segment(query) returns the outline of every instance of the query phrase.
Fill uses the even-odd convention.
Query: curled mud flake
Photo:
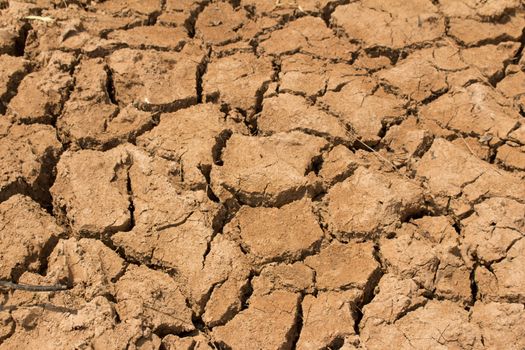
[[[307,254],[313,253],[320,244],[323,233],[312,211],[311,201],[303,199],[283,206],[279,208],[253,208],[244,206],[239,210],[234,218],[224,229],[224,233],[235,237],[256,262],[264,263],[274,261],[281,261],[292,262],[300,259]]]
[[[247,309],[242,311],[224,326],[216,327],[213,331],[212,335],[217,342],[222,345],[234,349],[250,349],[257,348],[280,349],[291,349],[293,339],[296,329],[296,322],[299,303],[299,295],[294,293],[283,291],[277,291],[265,296],[255,296],[251,298],[250,303]]]
[[[525,27],[525,19],[522,12],[509,17],[504,23],[494,22],[483,22],[476,19],[450,18],[448,24],[449,28],[447,32],[452,37],[461,44],[467,46],[478,46],[486,44],[497,44],[504,41],[519,41],[522,35],[523,28]]]
[[[257,112],[259,102],[268,85],[271,81],[274,73],[270,59],[266,58],[257,58],[255,55],[246,53],[237,53],[230,56],[213,60],[209,63],[206,73],[203,78],[203,91],[206,101],[218,101],[227,105],[232,109],[238,109],[248,116],[251,116]]]
[[[428,300],[423,297],[424,291],[411,279],[404,279],[389,273],[383,276],[375,289],[373,300],[362,308],[363,317],[358,326],[361,332],[368,327],[373,327],[382,324],[392,324],[409,312],[414,310],[424,305]]]
[[[307,257],[304,263],[316,271],[316,286],[318,290],[329,291],[333,291],[355,289],[364,294],[368,294],[376,283],[381,274],[380,267],[378,263],[373,256],[374,252],[373,244],[369,242],[361,243],[352,243],[344,244],[336,242],[321,250],[319,254]]]
[[[389,272],[393,273],[400,279],[412,279],[420,287],[443,298],[468,304],[471,298],[470,279],[470,269],[465,263],[460,250],[460,241],[456,232],[446,217],[431,217],[427,216],[404,225],[400,229],[396,230],[395,237],[390,239],[384,238],[380,240],[381,257]]]
[[[299,96],[288,94],[281,94],[277,96],[265,99],[263,103],[263,108],[260,114],[257,118],[258,131],[262,134],[271,134],[281,132],[287,132],[295,130],[325,138],[330,141],[350,144],[354,137],[347,130],[344,124],[339,121],[336,117],[314,106],[310,106],[304,98]]]
[[[445,92],[448,88],[446,77],[446,73],[440,70],[436,67],[433,49],[423,49],[412,54],[407,58],[398,62],[394,67],[377,72],[377,77],[396,89],[399,94],[405,96],[409,99],[421,102]]]
[[[163,11],[157,18],[157,24],[173,27],[182,27],[186,29],[191,37],[193,37],[195,33],[195,22],[199,15],[206,7],[210,1],[208,0],[167,0],[163,2]]]
[[[320,292],[316,296],[310,295],[306,295],[302,302],[302,329],[297,344],[297,349],[320,349],[332,346],[341,342],[347,337],[355,335],[354,325],[357,319],[357,304],[359,303],[360,293],[354,290],[339,292]]]
[[[247,0],[240,0],[239,2],[242,7],[249,8],[254,15],[259,16],[263,16],[263,18],[272,17],[278,17],[287,18],[302,14],[309,14],[326,15],[330,13],[331,9],[344,1],[336,0],[276,0],[269,1]]]
[[[486,268],[480,268],[476,269],[475,280],[478,287],[478,291],[481,300],[519,303],[523,304],[525,300],[525,273],[523,267],[525,263],[525,240],[521,237],[507,250],[505,258],[498,262],[494,263],[490,266],[490,270]]]
[[[308,192],[316,191],[315,179],[309,173],[313,159],[318,156],[327,144],[323,139],[297,132],[275,134],[268,137],[252,137],[235,134],[229,139],[222,156],[223,166],[213,166],[211,173],[211,183],[213,191],[224,203],[233,197],[249,205],[257,205],[261,204],[279,206],[301,198]]]
[[[204,191],[185,191],[173,177],[172,171],[176,169],[170,161],[161,158],[153,157],[138,148],[130,148],[133,164],[129,170],[130,195],[133,203],[134,225],[129,232],[116,233],[112,238],[114,244],[124,250],[127,256],[142,263],[154,263],[168,269],[175,269],[182,275],[187,277],[188,273],[200,270],[203,263],[203,256],[214,233],[213,225],[215,218],[218,214],[218,205],[209,201]]]
[[[485,347],[491,347],[496,348],[501,347],[516,350],[523,348],[525,345],[525,340],[522,335],[525,333],[524,325],[522,321],[525,316],[524,306],[522,304],[510,303],[501,303],[493,302],[483,303],[479,302],[474,305],[470,322],[479,326],[481,330]]]
[[[131,217],[129,209],[130,203],[127,188],[127,172],[130,165],[131,159],[124,146],[105,152],[87,150],[76,152],[67,151],[62,157],[57,167],[57,178],[51,190],[55,212],[61,221],[70,224],[74,234],[83,236],[98,237],[110,235],[118,231],[129,229],[131,222]]]
[[[196,87],[197,71],[205,58],[206,53],[195,44],[185,46],[181,52],[161,52],[126,49],[116,51],[109,58],[108,63],[113,75],[116,101],[121,105],[132,104],[143,110],[152,111],[174,111],[197,103],[197,94]]]
[[[117,30],[108,34],[107,38],[113,40],[117,43],[121,43],[133,49],[151,49],[163,51],[180,51],[187,42],[189,38],[185,29],[180,27],[146,26],[140,26],[125,30]]]
[[[334,92],[329,92],[319,99],[320,105],[326,108],[332,113],[336,115],[355,132],[356,136],[360,138],[364,143],[373,145],[379,142],[384,126],[397,122],[402,120],[406,114],[406,100],[389,93],[377,85],[376,80],[368,77],[355,77],[346,84],[340,91]]]
[[[187,336],[178,337],[178,336],[170,334],[166,336],[162,339],[162,343],[163,349],[168,350],[214,350],[217,348],[213,345],[210,345],[211,343],[208,336],[203,333],[198,333],[200,334],[191,337]]]
[[[16,95],[19,84],[28,72],[29,68],[29,62],[22,58],[9,56],[10,55],[0,55],[0,115],[5,114],[9,101]]]
[[[393,49],[399,49],[409,46],[417,45],[440,38],[445,32],[445,19],[438,13],[438,8],[429,1],[420,0],[408,2],[397,0],[393,2],[385,3],[379,0],[367,0],[337,7],[332,16],[332,24],[342,29],[350,39],[360,41],[365,48],[382,47]],[[370,28],[378,29],[370,32]]]
[[[413,118],[409,118],[401,123],[400,125],[395,125],[389,128],[381,143],[386,146],[389,150],[394,152],[394,165],[405,164],[410,164],[414,162],[426,152],[431,145],[433,139],[430,131],[418,124],[417,120]]]
[[[21,345],[30,348],[52,348],[56,347],[67,348],[74,344],[91,344],[102,333],[111,330],[115,325],[115,311],[112,304],[105,298],[101,296],[88,302],[83,301],[78,308],[72,309],[55,305],[48,303],[20,308],[14,307],[12,315],[17,327],[17,331],[2,343],[2,347],[15,348]],[[27,332],[35,333],[31,336],[27,337]]]
[[[226,121],[226,116],[220,111],[219,106],[210,104],[202,104],[172,113],[163,114],[159,125],[153,130],[138,138],[137,145],[144,148],[150,153],[171,161],[178,162],[183,173],[178,172],[183,184],[187,184],[190,189],[204,190],[207,185],[207,178],[214,162],[214,153],[218,147],[220,142],[229,135],[238,127],[233,123]]]
[[[492,83],[497,82],[503,78],[505,68],[514,58],[520,47],[520,42],[504,42],[497,45],[486,45],[479,47],[469,48],[462,50],[460,54],[464,61],[472,67],[479,69],[482,74]]]
[[[58,236],[63,235],[63,229],[58,226],[53,218],[41,208],[39,204],[35,202],[28,197],[21,195],[15,195],[0,204],[0,225],[1,229],[0,233],[1,237],[0,242],[1,247],[0,252],[0,279],[8,281],[18,279],[24,271],[28,271],[38,272],[42,266],[43,260],[50,251],[58,239]]]
[[[205,7],[205,8],[199,15],[195,25],[195,37],[202,39],[206,43],[216,46],[220,46],[232,43],[241,39],[238,31],[248,20],[243,9],[239,9],[235,10],[228,2],[216,2]]]
[[[210,328],[225,324],[233,318],[237,313],[241,311],[243,304],[243,300],[245,296],[249,292],[251,288],[247,274],[242,274],[238,275],[230,275],[226,281],[214,288],[206,305],[202,319],[206,324]]]
[[[498,82],[497,87],[498,91],[502,92],[505,96],[512,99],[514,103],[514,107],[518,110],[525,111],[525,73],[520,68],[515,72],[510,72],[508,67],[506,73],[502,80]],[[524,145],[525,140],[520,143]]]
[[[424,210],[424,199],[423,192],[416,182],[401,177],[397,175],[386,175],[373,170],[360,167],[355,171],[353,175],[342,182],[334,185],[328,192],[326,197],[327,209],[324,215],[330,231],[339,238],[346,239],[353,237],[372,237],[387,231],[399,225],[401,221],[414,214]]]
[[[496,157],[496,161],[501,164],[506,168],[511,169],[515,169],[521,171],[525,171],[525,146],[517,147],[513,147],[506,144],[498,148]]]
[[[56,137],[56,133],[51,126],[43,125],[13,125],[5,120],[0,120],[0,128],[6,131],[0,134],[0,162],[3,166],[0,170],[0,202],[17,193],[30,196],[46,207],[51,201],[49,191],[54,175],[54,167],[62,150],[62,146]]]
[[[491,134],[500,139],[506,139],[509,133],[514,130],[520,118],[519,113],[512,109],[505,98],[486,85],[480,84],[473,84],[465,88],[461,88],[446,94],[429,104],[420,109],[419,114],[422,119],[435,121],[443,127],[467,135],[475,135],[480,137],[486,134]],[[497,140],[492,140],[491,144],[497,143]]]
[[[290,23],[282,29],[274,31],[269,35],[268,39],[261,42],[258,49],[261,54],[265,54],[279,56],[299,52],[317,57],[346,61],[352,61],[353,55],[357,48],[349,42],[337,37],[326,25],[322,18],[307,16],[298,19]]]
[[[43,69],[39,71],[31,73],[25,76],[18,87],[18,93],[10,102],[8,106],[8,114],[13,116],[13,119],[18,122],[30,124],[35,123],[50,124],[54,123],[61,112],[64,104],[73,88],[73,79],[69,73],[70,63],[74,60],[74,56],[70,54],[63,54],[67,57],[63,57],[59,54],[50,58],[49,65]],[[61,60],[65,65],[60,65]]]
[[[525,195],[525,189],[516,175],[497,168],[477,158],[468,152],[439,137],[433,143],[432,147],[425,154],[416,166],[416,174],[426,180],[428,187],[434,198],[435,204],[441,207],[451,209],[456,215],[461,216],[469,212],[472,206],[471,202],[477,202],[490,197],[505,197],[520,201]]]
[[[92,6],[97,12],[108,13],[116,17],[130,17],[138,15],[147,16],[150,18],[161,11],[161,6],[162,2],[158,0],[115,0],[117,1],[103,2],[95,2]]]
[[[87,300],[91,300],[98,296],[113,295],[115,292],[113,283],[124,273],[125,263],[123,259],[116,253],[98,240],[92,239],[79,239],[71,238],[67,240],[62,240],[58,242],[48,259],[48,267],[47,276],[62,281],[72,288],[72,293]]]
[[[522,238],[525,231],[525,205],[514,200],[503,198],[490,198],[474,206],[474,213],[467,218],[461,221],[463,240],[463,247],[470,256],[474,257],[484,263],[489,263],[503,259],[506,255],[509,248],[518,240]]]
[[[369,349],[391,349],[410,348],[425,349],[429,348],[438,349],[456,348],[461,349],[484,349],[481,332],[478,326],[469,322],[469,312],[452,302],[433,300],[427,303],[422,307],[416,309],[392,324],[367,322],[366,326],[361,330],[360,337],[364,346]]]
[[[153,115],[148,112],[141,111],[130,105],[120,108],[115,104],[114,95],[114,89],[112,75],[101,59],[88,59],[82,61],[76,70],[75,77],[76,82],[75,87],[64,107],[63,114],[57,119],[57,126],[59,134],[64,142],[72,143],[77,147],[104,150],[125,142],[134,140],[137,135],[152,127],[154,123]]]
[[[281,264],[264,266],[259,276],[254,277],[252,282],[254,294],[258,294],[265,295],[270,293],[275,290],[285,290],[298,293],[303,292],[308,293],[312,293],[314,289],[313,289],[315,274],[313,270],[300,261],[292,264]]]
[[[192,311],[186,306],[186,300],[180,291],[179,287],[170,276],[162,272],[149,269],[143,266],[138,267],[131,265],[115,285],[117,302],[116,309],[122,321],[137,319],[141,320],[143,325],[150,328],[155,331],[166,332],[177,334],[191,331],[195,329],[191,319]]]
[[[356,154],[351,151],[346,147],[342,145],[338,145],[323,156],[321,169],[319,171],[319,176],[324,180],[327,185],[332,185],[338,182],[344,181],[347,177],[351,176],[356,169],[360,166],[361,161]]]
[[[279,91],[301,95],[314,100],[327,92],[340,89],[357,75],[364,75],[364,71],[344,63],[335,63],[301,53],[288,56],[281,57],[281,69],[279,75],[280,80]]]

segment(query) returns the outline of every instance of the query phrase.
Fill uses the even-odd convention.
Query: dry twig
[[[7,281],[0,281],[0,287],[8,288],[10,289],[27,291],[34,292],[51,292],[68,290],[70,288],[65,285],[51,285],[45,286],[33,285],[19,284]]]

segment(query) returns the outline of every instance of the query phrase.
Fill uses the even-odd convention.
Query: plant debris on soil
[[[413,349],[525,349],[525,19],[525,0],[0,0],[0,349],[230,350]]]

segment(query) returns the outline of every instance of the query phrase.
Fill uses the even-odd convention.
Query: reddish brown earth
[[[0,349],[139,349],[143,350],[272,349],[422,349],[525,349],[525,0],[106,0],[0,0],[0,280],[23,284],[68,286],[69,290],[44,293],[0,289]]]

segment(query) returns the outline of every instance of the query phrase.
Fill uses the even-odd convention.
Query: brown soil
[[[378,349],[525,349],[525,0],[106,0],[0,0],[0,281],[42,286],[67,285],[69,290],[40,293],[3,288],[0,300],[0,349],[164,349],[168,350],[243,349]]]

